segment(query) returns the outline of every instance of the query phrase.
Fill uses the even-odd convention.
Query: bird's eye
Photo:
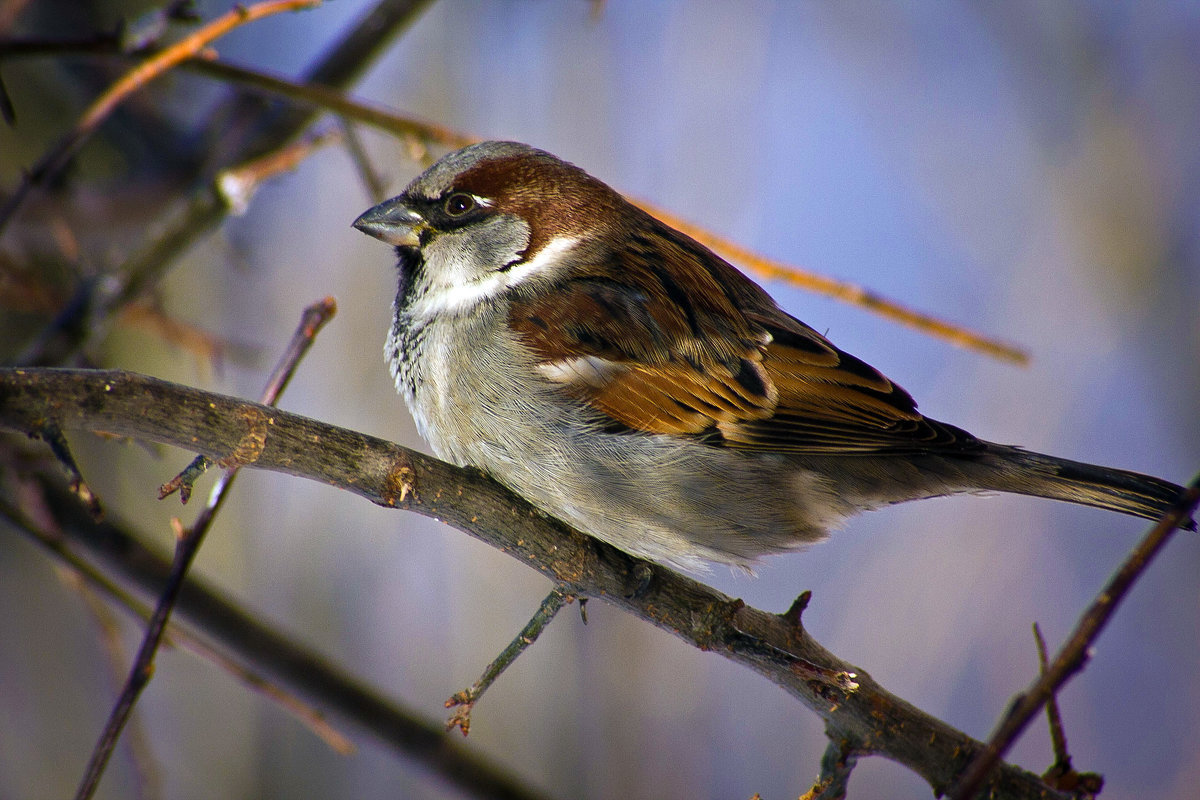
[[[455,217],[461,216],[472,210],[476,204],[474,199],[471,195],[463,193],[457,193],[452,195],[446,200],[444,208],[446,213],[450,216]]]

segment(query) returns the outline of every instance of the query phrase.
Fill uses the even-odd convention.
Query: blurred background
[[[618,188],[765,255],[851,282],[1030,350],[1027,368],[963,350],[832,300],[766,282],[782,306],[898,381],[927,413],[993,440],[1187,482],[1200,465],[1200,11],[1196,3],[828,3],[437,0],[383,54],[352,94],[472,136],[524,140],[574,162]],[[802,589],[814,592],[803,623],[819,641],[924,710],[981,739],[1037,669],[1033,621],[1055,649],[1147,524],[1126,517],[1034,499],[1000,496],[918,502],[864,516],[810,551],[766,561],[753,579],[718,568],[704,580],[758,608],[782,612]],[[762,678],[598,602],[591,602],[586,628],[572,605],[478,704],[467,743],[553,797],[795,798],[815,780],[826,741],[818,718]],[[195,570],[268,621],[435,722],[448,695],[471,684],[538,606],[551,584],[528,568],[450,528],[302,480],[248,470],[201,552]],[[156,317],[207,334],[217,356],[129,315],[84,350],[88,360],[253,399],[306,304],[332,294],[340,306],[281,403],[290,410],[423,449],[381,358],[395,280],[391,252],[348,226],[373,201],[344,147],[327,147],[263,187],[247,210],[192,246],[151,295]],[[278,707],[188,652],[167,650],[136,714],[143,756],[120,746],[97,797],[463,797],[445,782],[348,725],[358,753],[340,756]],[[165,205],[163,185],[224,144],[208,126],[228,87],[198,74],[174,74],[132,100],[139,117],[114,116],[50,192],[41,192],[0,238],[3,356],[9,362],[29,347],[56,305],[12,298],[37,264],[55,286],[102,277],[140,243]],[[1200,780],[1200,539],[1181,534],[1167,547],[1096,644],[1094,659],[1060,696],[1074,766],[1105,774],[1105,797],[1190,798]],[[0,523],[0,798],[64,797],[72,793],[124,675],[107,656],[95,612],[43,551]],[[0,68],[18,123],[0,129],[0,183],[5,193],[128,63],[78,55],[3,59]],[[112,512],[135,522],[155,548],[170,553],[169,516],[195,512],[154,494],[192,455],[75,434],[84,473]],[[216,43],[221,58],[296,77],[371,5],[344,0],[247,26]],[[144,12],[148,3],[9,1],[0,3],[3,36],[83,36]],[[852,774],[851,798],[925,798],[930,788],[900,766],[868,758]],[[364,129],[364,147],[393,195],[423,168],[404,142]],[[1010,760],[1039,773],[1054,761],[1041,719],[1021,739]],[[115,611],[127,660],[141,628]],[[229,10],[226,2],[195,3],[204,20]]]

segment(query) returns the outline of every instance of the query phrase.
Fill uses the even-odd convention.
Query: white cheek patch
[[[506,278],[505,287],[513,286],[531,276],[549,269],[578,243],[578,239],[571,237],[556,237],[548,242],[534,257],[514,266],[498,276]]]
[[[582,356],[566,359],[539,363],[536,368],[541,375],[552,382],[560,384],[569,384],[580,383],[599,388],[605,385],[617,374],[624,371],[625,367],[608,360],[594,356]]]
[[[577,244],[578,239],[571,237],[556,237],[550,241],[533,257],[506,270],[494,272],[472,281],[462,281],[452,278],[452,285],[431,291],[413,305],[411,312],[414,317],[430,317],[442,314],[463,312],[532,276],[553,268],[557,261]],[[449,276],[465,275],[468,271],[464,264],[451,264],[441,270]]]

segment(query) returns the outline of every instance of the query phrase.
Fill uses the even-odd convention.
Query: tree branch
[[[49,419],[64,429],[101,431],[167,444],[208,456],[219,464],[249,466],[308,478],[346,489],[383,506],[408,509],[443,521],[515,557],[563,586],[572,594],[602,598],[706,651],[713,651],[753,669],[793,695],[825,720],[830,739],[848,744],[847,755],[881,755],[914,770],[939,794],[949,786],[984,745],[885,691],[871,677],[825,650],[790,619],[747,606],[679,573],[638,560],[547,517],[478,471],[461,469],[385,441],[272,408],[123,371],[32,369],[0,369],[0,427],[28,433]],[[995,797],[1060,797],[1032,773],[1002,764],[983,785]],[[858,688],[847,692],[813,676],[812,664],[825,671],[854,673]]]
[[[235,604],[194,574],[184,584],[178,611],[208,641],[219,643],[219,659],[233,662],[244,675],[252,669],[251,681],[258,691],[277,683],[356,724],[470,796],[498,800],[550,800],[550,796],[526,785],[500,766],[474,750],[463,746],[438,723],[429,721],[416,711],[383,699],[380,693],[280,632],[259,613],[253,613]],[[103,575],[114,571],[125,582],[152,596],[160,596],[171,569],[169,561],[144,546],[125,526],[110,518],[98,522],[63,487],[51,483],[46,475],[36,474],[31,477],[45,497],[48,509],[54,514],[49,532],[0,497],[0,518],[24,532],[103,591],[115,596],[120,590]],[[104,565],[103,573],[90,567],[92,561]],[[284,705],[292,712],[296,705],[285,701]],[[75,553],[75,549],[86,553],[86,560]],[[115,598],[127,606],[129,598]]]
[[[237,27],[274,14],[317,6],[321,0],[265,0],[250,7],[239,6],[176,43],[155,54],[132,69],[92,103],[72,129],[33,167],[0,209],[0,234],[33,186],[48,183],[117,106],[133,93],[186,59],[194,57],[214,41]]]

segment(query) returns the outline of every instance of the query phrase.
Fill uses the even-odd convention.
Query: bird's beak
[[[381,203],[365,212],[352,223],[353,227],[390,245],[414,247],[420,246],[420,234],[429,227],[424,218],[406,205],[402,196]]]

